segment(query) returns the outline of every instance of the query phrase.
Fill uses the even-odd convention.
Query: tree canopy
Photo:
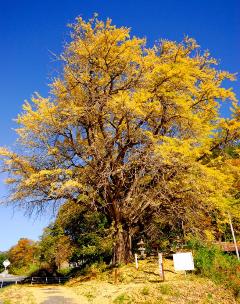
[[[10,248],[9,252],[8,253],[8,257],[11,263],[11,268],[13,272],[14,270],[15,269],[20,269],[26,267],[31,264],[37,261],[38,257],[38,251],[37,244],[33,241],[26,238],[20,238],[17,244]]]
[[[130,257],[132,237],[147,225],[157,216],[173,223],[181,220],[189,230],[207,221],[215,209],[221,212],[230,209],[237,200],[239,177],[239,165],[227,151],[228,147],[234,148],[235,158],[238,158],[239,126],[239,110],[236,97],[232,90],[223,86],[223,81],[236,79],[234,75],[217,69],[217,61],[207,52],[202,52],[194,39],[187,37],[181,42],[162,40],[151,48],[146,46],[146,40],[130,36],[129,28],[113,26],[109,18],[105,23],[95,17],[86,22],[78,17],[72,27],[71,39],[60,58],[64,64],[61,76],[55,78],[50,85],[51,89],[48,98],[36,93],[30,102],[25,102],[22,113],[18,117],[18,127],[19,144],[23,148],[13,152],[5,148],[0,149],[3,160],[3,171],[9,173],[9,177],[6,181],[11,187],[11,201],[23,204],[30,210],[34,209],[41,210],[46,206],[68,200],[104,214],[114,228],[114,251],[115,261],[119,263],[128,261]],[[220,117],[220,106],[225,100],[231,103],[232,117],[225,119]]]
[[[62,264],[69,261],[73,251],[70,241],[68,236],[64,234],[63,228],[56,223],[54,223],[45,228],[38,244],[39,258],[40,262],[47,263],[49,267],[54,270],[61,269]]]

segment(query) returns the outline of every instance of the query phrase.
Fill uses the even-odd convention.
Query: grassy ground
[[[205,304],[231,304],[238,303],[231,291],[225,289],[221,286],[215,284],[209,280],[189,273],[185,276],[185,273],[174,273],[172,261],[166,260],[164,264],[165,268],[165,281],[162,283],[159,274],[157,261],[151,261],[140,261],[138,272],[133,265],[124,266],[120,268],[118,278],[118,285],[114,284],[115,277],[114,272],[108,272],[98,273],[97,268],[90,270],[88,274],[73,280],[67,283],[69,287],[73,288],[76,293],[87,298],[89,303],[106,304],[159,304],[177,303],[180,304],[194,304],[198,303]]]
[[[165,281],[161,282],[158,272],[158,268],[157,261],[146,261],[140,261],[138,272],[133,265],[124,266],[119,269],[118,278],[118,283],[114,284],[115,278],[114,271],[99,271],[99,267],[91,267],[86,274],[71,280],[65,286],[66,293],[72,291],[81,298],[78,303],[83,303],[110,304],[169,304],[173,303],[182,304],[233,304],[240,303],[234,297],[233,293],[222,286],[215,284],[209,280],[189,273],[185,276],[185,273],[174,273],[173,269],[172,262],[167,260],[164,262],[165,268]],[[9,304],[35,304],[42,303],[34,299],[33,294],[37,293],[41,287],[32,287],[14,286],[2,290],[0,293],[0,303]],[[60,287],[63,293],[64,288]]]
[[[29,289],[28,287],[17,285],[12,285],[12,286],[0,289],[0,303],[3,304],[36,304],[36,300],[32,293]]]

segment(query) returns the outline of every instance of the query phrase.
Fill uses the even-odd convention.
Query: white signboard
[[[193,257],[191,252],[186,252],[184,253],[179,253],[173,254],[173,258],[174,266],[175,271],[179,271],[194,270],[194,264]]]
[[[4,267],[6,268],[10,265],[10,261],[9,260],[5,260],[3,263]]]

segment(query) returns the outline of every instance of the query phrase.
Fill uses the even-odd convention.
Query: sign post
[[[164,282],[165,279],[164,273],[163,262],[163,258],[162,253],[158,253],[159,270],[160,277],[161,277]]]
[[[9,260],[5,260],[3,263],[4,268],[5,266],[5,271],[6,271],[8,266],[11,264]]]
[[[8,272],[7,267],[11,264],[9,260],[5,260],[3,263],[3,265],[5,269],[3,273],[2,272],[3,276],[9,275],[8,274]]]
[[[138,263],[138,258],[136,252],[134,256],[135,256],[135,265],[137,270],[138,270],[138,266],[139,268]]]
[[[234,231],[232,223],[232,221],[230,213],[228,213],[230,226],[232,235],[233,237],[234,244],[237,257],[238,261],[240,259],[239,257],[239,253],[237,244]]]

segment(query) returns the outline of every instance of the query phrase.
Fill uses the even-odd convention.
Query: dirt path
[[[76,295],[76,294],[72,292],[69,288],[62,286],[46,286],[42,287],[32,286],[34,287],[29,287],[29,289],[35,298],[37,302],[37,304],[86,304],[88,303],[84,297]]]

